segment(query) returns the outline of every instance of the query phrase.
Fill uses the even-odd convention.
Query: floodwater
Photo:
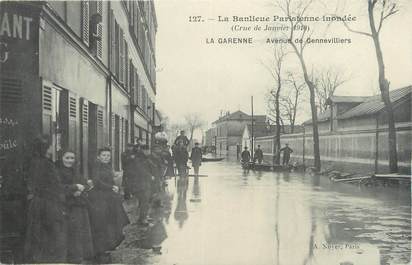
[[[134,259],[122,261],[137,264],[159,264],[194,265],[198,264],[211,265],[226,264],[265,265],[346,264],[366,265],[383,264],[406,264],[410,263],[411,241],[411,222],[410,193],[404,189],[361,187],[348,184],[333,184],[325,177],[318,177],[300,173],[260,172],[244,171],[237,162],[222,161],[202,164],[201,173],[209,176],[196,179],[191,177],[188,184],[171,179],[168,186],[170,204],[165,205],[167,215],[160,219],[160,231],[148,237],[154,237],[157,245],[161,245],[161,254],[156,254],[150,249],[137,253]]]

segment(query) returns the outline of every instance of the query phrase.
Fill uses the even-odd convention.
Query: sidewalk
[[[162,193],[163,203],[163,207],[151,207],[149,211],[149,217],[150,215],[152,225],[148,227],[143,227],[138,225],[137,222],[139,212],[137,199],[133,198],[124,202],[123,205],[130,219],[130,224],[124,228],[125,239],[115,250],[111,252],[111,263],[134,264],[146,264],[149,257],[154,257],[158,254],[152,248],[152,246],[159,246],[163,240],[167,237],[166,231],[164,227],[164,219],[170,215],[170,202],[171,198],[166,194]]]

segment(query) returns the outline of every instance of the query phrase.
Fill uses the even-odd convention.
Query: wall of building
[[[106,106],[106,75],[101,71],[78,49],[71,42],[55,29],[49,21],[44,22],[44,29],[40,29],[40,51],[39,55],[40,75],[43,79],[52,82],[60,87],[67,89],[75,93],[80,97],[86,98],[94,103],[102,106]]]

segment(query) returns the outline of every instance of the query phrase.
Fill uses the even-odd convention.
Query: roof
[[[249,115],[245,113],[242,111],[238,110],[238,111],[226,115],[213,122],[213,123],[224,122],[222,121],[233,120],[246,120],[251,119],[251,115]],[[266,115],[254,115],[254,119],[255,121],[259,120],[266,121]]]
[[[377,95],[371,97],[366,101],[342,114],[342,115],[338,116],[338,119],[346,119],[359,116],[367,115],[371,115],[379,112],[385,108],[384,103],[381,98],[381,95]],[[412,90],[412,86],[409,86],[394,90],[389,92],[391,102],[395,102],[411,94]]]
[[[331,113],[331,112],[330,108],[327,108],[326,110],[320,113],[319,112],[317,116],[318,118],[318,122],[326,121],[330,119]],[[312,123],[312,119],[310,119],[304,122],[302,123],[305,124],[310,124]]]
[[[365,101],[371,97],[359,96],[332,96],[327,99],[326,103],[329,104],[333,102],[338,103],[361,103]]]
[[[254,125],[253,127],[253,131],[254,137],[258,137],[267,136],[272,134],[275,133],[276,129],[276,125],[266,125],[261,124],[257,125]],[[252,127],[249,123],[247,126],[247,128],[250,134],[252,130]]]

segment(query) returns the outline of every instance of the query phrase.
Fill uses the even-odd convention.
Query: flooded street
[[[140,264],[246,264],[292,264],[357,264],[406,264],[410,263],[411,227],[410,197],[408,192],[387,188],[369,188],[343,184],[333,184],[325,177],[316,177],[299,173],[256,172],[242,170],[239,163],[224,161],[215,163],[204,163],[200,171],[209,177],[200,177],[197,182],[192,176],[187,185],[171,179],[168,188],[172,205],[165,205],[166,213],[160,220],[158,232],[150,235],[159,239],[161,246],[161,254],[154,254],[150,248],[146,250],[123,243],[114,261],[118,262]]]

